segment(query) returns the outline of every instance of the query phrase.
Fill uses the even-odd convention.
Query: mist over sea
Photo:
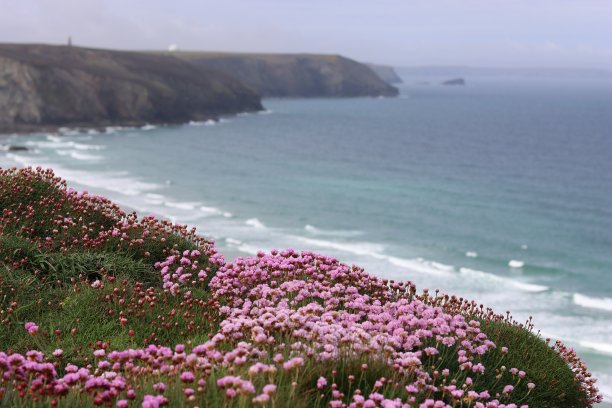
[[[519,322],[531,316],[544,337],[559,338],[576,348],[600,381],[599,386],[606,401],[612,401],[612,81],[493,78],[468,78],[468,86],[440,86],[437,79],[406,78],[399,98],[317,99],[264,100],[267,112],[181,126],[149,126],[139,129],[108,129],[105,133],[64,130],[61,135],[0,136],[0,143],[28,146],[29,152],[0,152],[0,166],[51,166],[73,186],[108,197],[143,214],[154,214],[196,227],[201,234],[213,238],[228,260],[236,256],[255,254],[257,250],[289,247],[325,253],[361,266],[376,276],[414,281],[419,289],[436,289],[474,299],[502,313],[509,309]]]

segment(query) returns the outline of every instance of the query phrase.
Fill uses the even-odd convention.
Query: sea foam
[[[261,221],[256,218],[252,218],[245,221],[245,224],[258,229],[266,229],[266,227]]]
[[[577,305],[586,308],[596,309],[608,311],[612,311],[612,298],[600,297],[590,297],[577,293],[573,294],[573,302]]]
[[[503,284],[512,286],[522,291],[529,292],[543,292],[549,290],[547,286],[528,283],[523,282],[499,276],[494,274],[476,270],[468,268],[460,268],[460,274],[471,278],[484,280],[485,279],[489,280]]]

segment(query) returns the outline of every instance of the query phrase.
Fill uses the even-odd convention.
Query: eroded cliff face
[[[41,101],[35,89],[32,70],[26,65],[10,59],[0,57],[0,127],[18,122],[40,122],[40,109]]]
[[[175,54],[197,66],[218,71],[231,76],[244,83],[264,97],[347,97],[370,96],[397,96],[398,90],[381,79],[365,65],[344,57],[335,55],[288,54],[242,54],[191,52],[180,52]]]
[[[394,68],[390,66],[375,64],[366,64],[370,69],[384,81],[390,84],[398,84],[403,82],[401,78],[397,74]]]
[[[194,66],[186,61],[169,56],[132,52],[124,52],[60,46],[0,44],[0,131],[25,131],[57,126],[84,126],[135,125],[147,123],[173,123],[213,118],[222,115],[262,109],[259,95],[235,79],[217,72]]]

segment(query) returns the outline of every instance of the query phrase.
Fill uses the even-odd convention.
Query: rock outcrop
[[[197,66],[218,71],[231,76],[244,83],[264,97],[349,97],[372,96],[397,96],[398,90],[381,79],[365,65],[344,57],[335,55],[295,54],[245,54],[194,52],[175,52],[171,54],[185,59]]]
[[[170,56],[143,53],[32,44],[0,44],[0,133],[38,130],[66,126],[138,125],[148,123],[175,123],[193,120],[202,120],[245,111],[262,110],[259,94],[227,75],[195,66],[181,59]]]
[[[446,80],[442,82],[442,85],[457,86],[462,86],[466,84],[466,83],[465,79],[461,78],[455,78],[447,80]]]
[[[403,82],[396,72],[393,67],[389,66],[368,63],[367,66],[377,75],[384,81],[390,84],[398,84]]]

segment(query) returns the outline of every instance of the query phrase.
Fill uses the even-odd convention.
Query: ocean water
[[[469,79],[466,87],[419,85],[416,78],[408,78],[399,98],[319,99],[266,100],[263,113],[179,126],[149,126],[138,129],[112,128],[103,133],[64,129],[60,135],[43,134],[0,137],[0,143],[25,144],[30,152],[0,152],[0,166],[40,165],[53,168],[78,188],[107,196],[128,207],[198,227],[199,232],[215,240],[228,259],[274,248],[307,249],[336,256],[344,262],[358,264],[377,276],[415,281],[419,288],[436,289],[474,299],[523,321],[531,316],[543,336],[561,339],[576,348],[598,378],[606,400],[612,401],[612,83],[592,80]]]

